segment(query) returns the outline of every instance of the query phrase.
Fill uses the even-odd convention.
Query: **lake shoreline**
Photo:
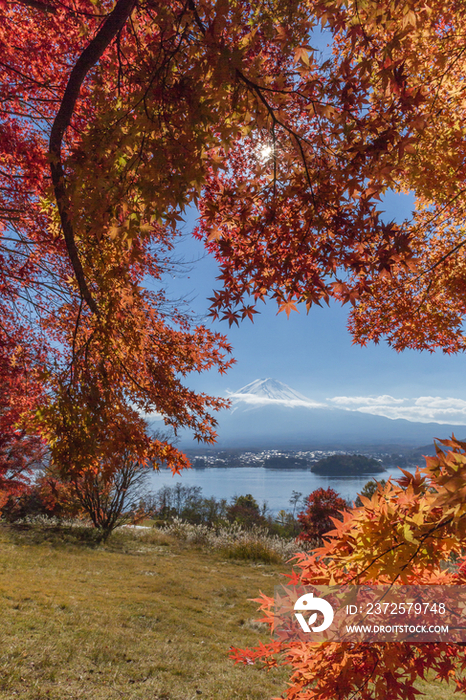
[[[300,492],[304,498],[318,488],[332,488],[350,503],[354,501],[366,483],[374,478],[379,481],[399,478],[403,475],[398,468],[394,467],[373,475],[367,474],[357,477],[351,475],[338,477],[322,476],[313,473],[308,469],[268,469],[257,466],[228,467],[224,466],[182,470],[180,474],[174,476],[168,468],[151,473],[149,485],[151,491],[156,491],[165,486],[173,486],[177,484],[200,487],[205,498],[213,497],[219,499],[225,498],[229,501],[239,495],[251,494],[259,504],[266,502],[270,513],[276,514],[281,510],[293,510],[290,501],[293,492]]]

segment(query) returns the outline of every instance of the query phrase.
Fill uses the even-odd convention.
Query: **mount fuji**
[[[217,438],[216,448],[297,449],[351,449],[367,447],[415,447],[421,444],[432,443],[434,437],[442,439],[450,437],[452,433],[466,432],[466,426],[415,422],[402,419],[392,419],[355,410],[338,408],[312,400],[276,379],[266,378],[255,380],[236,391],[228,393],[232,408],[218,413]],[[183,435],[182,446],[188,448],[187,440]]]
[[[243,403],[254,405],[280,404],[284,406],[304,406],[310,408],[316,408],[324,405],[312,401],[287,385],[277,380],[270,378],[258,379],[248,384],[240,389],[236,392],[229,394],[229,399],[232,400],[233,406],[237,406]]]

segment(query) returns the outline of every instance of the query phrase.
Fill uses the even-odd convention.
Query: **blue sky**
[[[398,354],[384,343],[363,348],[353,344],[346,327],[348,308],[335,305],[323,308],[315,307],[307,315],[305,308],[287,318],[284,313],[277,315],[277,306],[271,302],[262,307],[262,313],[254,317],[254,325],[247,319],[237,327],[229,328],[227,322],[206,321],[206,325],[227,335],[232,345],[237,362],[225,377],[213,372],[190,376],[186,382],[194,389],[223,396],[236,391],[256,379],[268,377],[278,379],[312,400],[326,405],[410,420],[466,424],[466,393],[461,379],[466,368],[466,358],[462,355],[448,356],[440,352],[432,354],[406,350]],[[203,246],[188,235],[195,223],[194,213],[185,226],[186,235],[178,247],[177,254],[188,260],[200,258],[187,276],[169,281],[174,297],[187,294],[194,298],[190,307],[201,316],[207,313],[209,303],[207,299],[218,285],[215,278],[218,273],[215,261],[205,255]],[[414,198],[388,193],[380,207],[385,213],[386,221],[410,218]],[[316,29],[313,33],[311,44],[321,52],[322,59],[328,58],[329,35]]]
[[[230,329],[227,322],[205,321],[208,326],[227,335],[234,348],[236,363],[225,377],[213,372],[189,376],[186,383],[194,389],[224,396],[259,378],[271,377],[281,381],[313,400],[342,408],[372,412],[392,418],[403,417],[413,420],[466,423],[466,398],[462,381],[466,360],[463,355],[447,356],[440,352],[432,354],[407,351],[398,354],[384,343],[363,348],[353,344],[346,327],[347,307],[315,308],[307,315],[304,308],[299,314],[293,312],[288,320],[284,313],[277,315],[277,306],[272,302],[258,307],[263,313],[255,316],[254,325],[248,320]],[[175,251],[187,261],[196,260],[190,272],[169,281],[169,291],[174,298],[184,294],[193,298],[190,306],[197,314],[206,315],[209,304],[207,298],[218,285],[215,278],[218,273],[215,260],[204,254],[203,246],[189,235],[195,223],[195,215],[186,220],[185,235]],[[400,220],[410,213],[412,199],[389,194],[384,201],[387,218]]]

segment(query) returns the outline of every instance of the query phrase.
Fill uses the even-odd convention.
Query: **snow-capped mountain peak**
[[[298,406],[317,407],[321,405],[313,401],[291,388],[287,385],[273,378],[265,378],[255,380],[237,391],[230,394],[229,397],[235,405],[240,402],[245,402],[251,404],[262,405],[271,403],[292,406]]]

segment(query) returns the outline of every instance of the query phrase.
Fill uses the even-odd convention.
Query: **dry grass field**
[[[0,525],[0,698],[10,700],[202,700],[267,700],[282,693],[285,688],[287,675],[283,669],[265,672],[253,666],[236,666],[227,658],[230,645],[243,647],[267,640],[269,632],[256,622],[256,604],[247,600],[257,596],[259,589],[271,595],[286,565],[255,563],[226,559],[219,554],[185,546],[155,531],[139,534],[129,531],[116,532],[105,546],[95,545],[79,530],[60,531],[35,527],[15,529]],[[450,700],[454,693],[444,685],[424,684],[421,688],[430,700]]]

